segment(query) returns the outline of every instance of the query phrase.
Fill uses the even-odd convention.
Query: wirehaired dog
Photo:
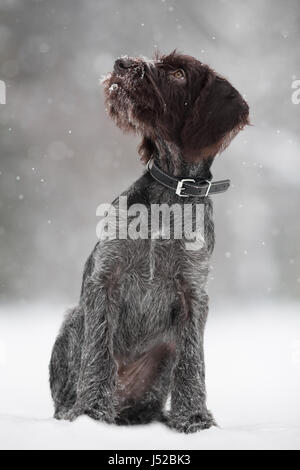
[[[179,205],[182,209],[188,204],[204,208],[204,242],[199,249],[187,250],[185,240],[164,237],[133,239],[126,237],[99,241],[85,266],[79,305],[68,313],[54,346],[50,366],[50,382],[56,418],[72,420],[84,413],[95,419],[118,424],[135,424],[159,420],[182,432],[194,432],[216,424],[206,405],[205,372],[203,345],[204,330],[208,311],[207,281],[210,257],[214,247],[214,227],[210,194],[228,189],[228,181],[213,183],[210,169],[215,156],[227,147],[235,135],[248,124],[249,107],[239,93],[228,81],[194,58],[175,51],[168,55],[156,55],[154,60],[124,57],[116,60],[113,71],[103,82],[108,114],[123,131],[138,133],[143,137],[138,151],[149,169],[122,195],[127,197],[129,207],[135,204],[142,204],[148,208],[154,204]],[[170,395],[170,409],[166,412],[166,401]],[[174,229],[176,220],[170,218]],[[118,199],[112,205],[118,207]]]

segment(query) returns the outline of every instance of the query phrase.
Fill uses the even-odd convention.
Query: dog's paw
[[[64,417],[69,410],[69,408],[63,407],[60,408],[55,411],[54,418],[58,420],[63,420],[64,418]]]
[[[110,413],[101,409],[95,408],[89,408],[91,409],[86,409],[84,413],[85,414],[91,418],[98,421],[101,421],[109,423],[114,423],[115,421],[115,417],[113,413]]]
[[[115,419],[114,409],[97,404],[93,405],[88,405],[84,403],[78,402],[71,408],[61,407],[55,411],[54,418],[60,420],[75,421],[78,417],[82,415],[86,415],[95,420],[100,421],[104,421],[108,423],[114,423]]]
[[[170,416],[168,422],[168,426],[180,432],[185,433],[194,433],[203,430],[208,429],[213,426],[217,426],[217,425],[212,415],[209,411],[202,412],[196,413],[188,417],[182,417],[178,416],[174,417]]]
[[[75,406],[73,408],[69,409],[61,410],[58,412],[56,412],[54,417],[59,420],[66,420],[72,422],[76,420],[79,416],[85,413],[83,409],[79,407]]]
[[[55,418],[61,420],[66,420],[71,422],[75,421],[78,417],[82,415],[86,415],[95,420],[100,421],[104,421],[110,423],[114,423],[114,418],[107,413],[103,411],[96,408],[88,408],[76,406],[71,409],[67,410],[61,410],[55,414]]]

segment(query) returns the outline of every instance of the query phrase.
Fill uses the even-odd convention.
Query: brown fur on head
[[[156,55],[154,60],[149,61],[143,58],[137,58],[133,59],[126,56],[116,60],[113,72],[103,81],[108,112],[110,116],[122,130],[141,134],[143,138],[139,151],[145,162],[149,159],[157,147],[157,142],[162,140],[177,148],[185,161],[195,162],[206,157],[213,157],[228,146],[234,136],[248,123],[249,107],[237,90],[225,79],[218,75],[210,68],[191,56],[183,55],[174,51],[168,55]]]

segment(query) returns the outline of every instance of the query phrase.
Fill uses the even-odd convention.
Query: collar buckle
[[[147,169],[150,173],[151,168],[152,168],[154,163],[154,159],[152,158],[150,158],[147,163],[146,166]]]
[[[186,188],[183,187],[184,183],[187,182],[191,182],[195,183],[195,180],[193,179],[180,179],[182,180],[178,181],[176,190],[176,194],[181,197],[189,197],[189,195],[182,194],[182,193]],[[210,187],[209,188],[210,190]]]
[[[206,180],[204,181],[208,183],[208,187],[204,197],[208,197],[208,195],[209,195],[212,184],[212,181],[210,180]]]

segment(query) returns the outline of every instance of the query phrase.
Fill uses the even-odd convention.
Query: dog
[[[167,55],[156,54],[153,60],[124,56],[115,61],[113,72],[104,79],[103,84],[108,114],[120,129],[143,136],[138,151],[148,170],[121,196],[126,196],[128,205],[141,204],[149,208],[154,204],[181,207],[201,205],[204,211],[203,242],[198,249],[189,250],[184,239],[158,237],[139,239],[120,238],[100,240],[85,265],[79,305],[68,312],[53,348],[50,366],[50,385],[55,408],[55,418],[73,420],[84,414],[101,421],[119,424],[143,424],[154,420],[159,421],[180,432],[189,433],[208,428],[216,424],[206,404],[205,369],[203,340],[209,301],[207,290],[209,262],[214,246],[214,229],[211,194],[227,190],[228,181],[213,183],[210,169],[214,159],[249,122],[249,107],[241,95],[226,79],[195,58],[174,51]],[[175,217],[171,218],[172,229],[176,224]],[[120,204],[116,199],[112,207],[117,208]],[[165,407],[169,397],[170,402],[168,411]],[[195,226],[195,215],[191,221]]]

